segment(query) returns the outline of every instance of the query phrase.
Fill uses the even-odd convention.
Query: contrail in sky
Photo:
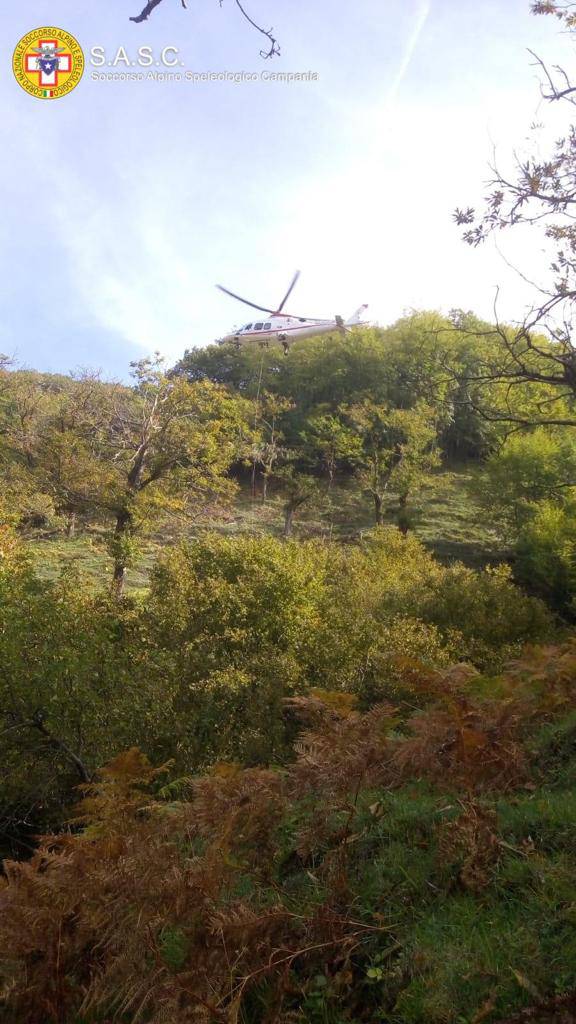
[[[431,9],[431,0],[421,0],[417,14],[415,24],[409,38],[399,67],[388,93],[387,100],[387,105],[391,104],[395,99],[403,79],[407,71],[411,61],[421,33],[423,29]]]

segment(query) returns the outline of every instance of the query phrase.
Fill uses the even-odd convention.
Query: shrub
[[[517,575],[520,581],[544,598],[554,609],[574,617],[574,596],[576,592],[576,509],[570,505],[564,508],[550,502],[544,502],[532,507],[532,516],[522,529],[517,545]]]
[[[436,670],[462,658],[493,671],[526,639],[539,640],[551,631],[551,619],[539,601],[525,597],[502,572],[478,574],[460,567],[440,567],[414,537],[402,538],[396,529],[377,530],[362,546],[345,548],[313,542],[295,544],[268,538],[229,539],[210,535],[164,553],[154,570],[150,592],[140,600],[113,601],[108,593],[87,592],[78,576],[69,571],[55,581],[39,580],[9,533],[4,534],[6,554],[0,568],[0,693],[4,736],[1,750],[3,831],[29,833],[62,819],[73,785],[90,777],[97,766],[130,745],[139,745],[155,763],[174,758],[177,771],[200,770],[221,759],[258,766],[290,760],[295,723],[283,710],[284,698],[318,688],[356,693],[363,709],[392,698],[413,704],[425,698],[406,687],[406,663],[414,660]]]
[[[177,800],[172,785],[157,789],[168,765],[156,770],[136,748],[116,757],[85,790],[74,833],[48,837],[28,864],[6,863],[0,886],[0,1013],[14,1024],[54,1024],[66,1021],[209,1021],[284,1024],[296,1020],[361,1021],[370,1018],[418,1024],[479,1020],[510,1014],[534,1003],[565,999],[576,984],[572,852],[575,819],[561,814],[561,795],[540,802],[525,782],[540,769],[532,763],[534,738],[543,725],[568,714],[574,699],[576,660],[573,645],[529,653],[504,676],[491,680],[454,670],[411,669],[410,685],[427,693],[426,709],[410,714],[389,705],[358,713],[353,695],[321,693],[291,699],[291,707],[305,723],[294,766],[276,771],[221,763],[208,775],[179,783],[189,791]]]

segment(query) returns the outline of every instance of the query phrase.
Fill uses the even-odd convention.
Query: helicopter
[[[351,328],[365,325],[369,322],[361,319],[368,304],[361,305],[348,320],[344,321],[342,317],[337,315],[332,319],[323,319],[297,316],[283,312],[285,306],[300,276],[300,271],[296,271],[288,289],[278,307],[274,310],[254,303],[240,296],[221,285],[215,286],[229,296],[267,315],[259,320],[247,324],[218,340],[217,344],[222,345],[232,343],[239,347],[248,344],[257,344],[261,347],[267,347],[271,343],[280,343],[286,353],[294,341],[328,333],[332,331],[348,332]]]

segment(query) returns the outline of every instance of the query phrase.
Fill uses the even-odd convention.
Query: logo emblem
[[[30,32],[20,40],[14,51],[13,60],[13,72],[20,86],[29,94],[39,99],[55,99],[66,95],[74,89],[81,79],[84,71],[84,54],[77,40],[69,33],[54,27],[43,27]]]

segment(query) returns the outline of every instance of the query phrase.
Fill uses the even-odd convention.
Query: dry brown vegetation
[[[424,699],[423,709],[409,715],[388,704],[360,713],[352,696],[321,691],[289,700],[287,712],[303,722],[294,763],[282,769],[243,769],[232,763],[217,763],[209,775],[160,786],[169,765],[154,769],[135,747],[114,759],[85,790],[73,828],[64,834],[45,837],[37,853],[26,863],[6,862],[0,889],[0,951],[4,1019],[32,1024],[79,1021],[242,1022],[425,1020],[424,1016],[394,1012],[426,966],[402,922],[405,898],[395,887],[386,899],[385,876],[376,902],[364,889],[366,857],[377,858],[386,842],[379,830],[386,824],[387,800],[417,785],[431,784],[444,809],[419,834],[421,851],[435,850],[436,868],[426,882],[446,899],[472,898],[481,914],[505,858],[538,866],[544,854],[532,837],[514,845],[503,837],[494,800],[529,791],[542,768],[534,761],[534,729],[561,719],[573,703],[576,680],[576,643],[530,652],[496,680],[485,680],[464,664],[441,672],[406,665],[407,684]],[[500,989],[507,987],[497,971],[477,992],[474,1021],[492,1017],[501,1008]],[[529,979],[515,986],[525,1001],[549,998]],[[390,964],[397,964],[390,995],[370,982],[386,977]],[[569,1000],[559,1002],[557,1020],[567,1019]],[[327,1015],[314,1017],[319,1005],[318,988]],[[375,1016],[379,1004],[390,1015]]]

